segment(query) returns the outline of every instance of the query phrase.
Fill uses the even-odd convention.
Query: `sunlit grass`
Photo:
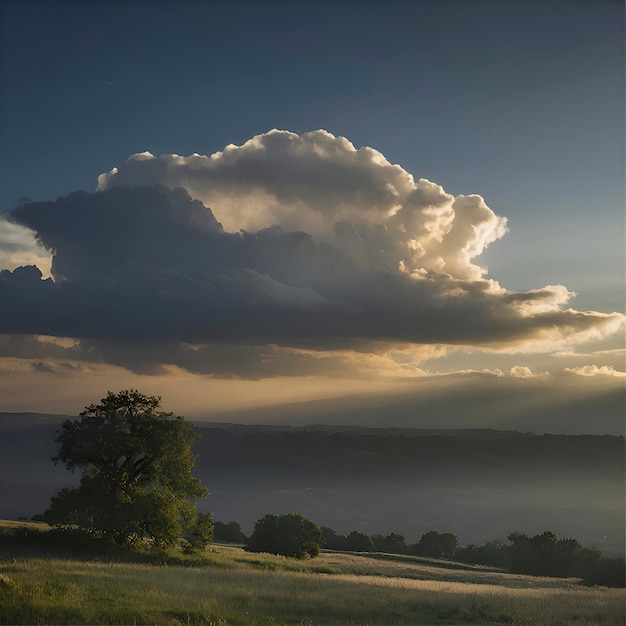
[[[612,625],[624,623],[624,589],[585,588],[570,580],[513,575],[490,568],[431,562],[410,557],[322,553],[318,558],[301,561],[267,554],[249,554],[238,548],[214,545],[188,565],[163,565],[127,562],[87,561],[74,558],[43,558],[0,555],[0,624],[76,624],[251,625],[274,624],[316,625],[457,624],[511,624]]]

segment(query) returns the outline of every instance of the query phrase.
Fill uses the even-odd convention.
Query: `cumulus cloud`
[[[479,195],[451,196],[440,186],[424,179],[414,180],[413,176],[398,165],[392,165],[380,152],[368,147],[357,148],[345,138],[320,130],[298,135],[290,132],[274,130],[254,137],[241,146],[230,145],[209,157],[195,154],[185,158],[174,154],[156,157],[147,152],[132,155],[125,164],[98,177],[98,190],[160,183],[170,188],[182,187],[211,208],[229,233],[243,230],[255,232],[277,224],[286,231],[303,230],[319,240],[334,244],[371,268],[395,271],[401,264],[405,271],[446,273],[460,279],[478,279],[486,271],[471,262],[486,246],[506,234],[506,219],[495,215]]]
[[[506,220],[495,215],[480,196],[452,196],[431,181],[418,180],[371,148],[356,148],[345,139],[320,130],[302,135],[273,131],[208,157],[136,154],[123,166],[99,177],[97,193],[78,192],[55,201],[25,204],[14,210],[10,218],[30,232],[52,254],[51,279],[33,265],[0,271],[0,330],[7,334],[76,338],[66,345],[39,338],[28,350],[44,344],[58,359],[101,360],[140,372],[157,373],[168,363],[194,372],[247,377],[386,371],[395,375],[423,375],[419,362],[445,352],[448,346],[471,346],[494,350],[552,350],[614,333],[623,323],[623,315],[576,311],[566,306],[572,295],[564,286],[548,286],[523,293],[508,292],[473,261],[491,243],[506,233]],[[12,339],[4,349],[17,350]]]
[[[515,378],[522,378],[526,379],[537,378],[545,378],[551,375],[548,371],[540,372],[535,372],[527,366],[516,365],[510,368],[509,375]]]
[[[616,377],[621,378],[626,377],[626,372],[622,371],[616,370],[611,366],[606,366],[589,365],[581,367],[565,368],[565,372],[587,377],[603,376]]]

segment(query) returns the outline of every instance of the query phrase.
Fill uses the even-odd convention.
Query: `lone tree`
[[[458,547],[458,537],[452,533],[447,532],[441,533],[433,530],[423,534],[418,543],[413,546],[415,555],[434,558],[446,557],[451,559]]]
[[[195,505],[197,499],[208,496],[208,491],[191,473],[196,458],[191,451],[191,446],[198,437],[193,431],[192,425],[183,418],[160,410],[160,398],[146,396],[135,390],[124,390],[117,393],[109,392],[100,403],[88,406],[77,421],[66,420],[56,440],[61,445],[58,455],[52,459],[55,463],[62,462],[72,471],[78,468],[83,472],[79,488],[64,489],[52,497],[51,505],[45,514],[46,521],[55,524],[77,524],[120,543],[131,543],[146,535],[160,544],[170,543],[185,533],[194,538],[197,544],[209,542],[213,534],[210,517],[198,515]]]
[[[323,541],[322,531],[316,524],[297,513],[289,513],[281,515],[268,514],[256,522],[254,530],[248,541],[246,549],[252,552],[266,552],[299,558],[314,557],[318,555]]]
[[[349,551],[364,552],[369,552],[374,550],[374,544],[371,538],[365,532],[354,530],[347,535],[345,546],[345,549]]]

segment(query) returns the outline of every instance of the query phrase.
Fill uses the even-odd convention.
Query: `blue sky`
[[[14,2],[2,1],[1,212],[11,212],[23,197],[37,202],[53,200],[79,189],[95,192],[97,175],[123,165],[131,154],[148,151],[153,154],[208,155],[276,128],[301,135],[320,128],[347,139],[357,148],[368,145],[418,179],[424,177],[453,194],[480,194],[496,214],[507,218],[509,231],[477,259],[504,288],[520,292],[560,284],[579,294],[569,304],[579,311],[624,312],[624,6],[622,2],[234,2]],[[610,350],[623,349],[623,341],[613,339]],[[480,368],[492,357],[483,355]]]

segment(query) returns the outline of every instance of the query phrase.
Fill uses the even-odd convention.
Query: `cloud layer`
[[[321,130],[301,135],[273,130],[211,156],[133,155],[125,165],[99,177],[97,193],[78,192],[55,201],[22,205],[12,212],[13,221],[34,231],[39,242],[52,254],[51,279],[44,279],[37,267],[26,266],[0,272],[0,331],[7,333],[80,338],[81,359],[99,358],[141,372],[169,363],[195,372],[254,377],[293,373],[312,375],[364,367],[366,354],[377,353],[402,372],[420,373],[396,355],[398,348],[420,350],[427,359],[443,346],[472,346],[511,351],[556,349],[609,335],[623,324],[623,315],[576,311],[565,307],[571,295],[564,286],[548,286],[524,293],[510,292],[486,276],[486,270],[473,262],[486,246],[506,233],[506,219],[497,216],[478,195],[454,197],[432,182],[414,177],[370,148],[355,149],[349,141]]]

